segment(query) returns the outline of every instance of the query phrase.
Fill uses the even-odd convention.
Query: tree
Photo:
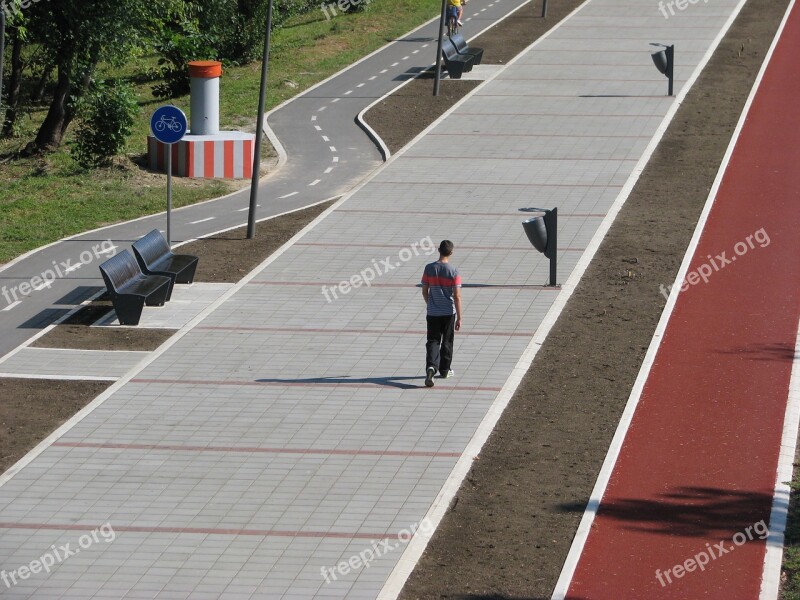
[[[160,27],[159,22],[181,13],[184,3],[180,0],[61,0],[34,4],[28,7],[31,33],[44,49],[56,72],[56,84],[47,114],[34,140],[26,149],[29,154],[57,149],[74,117],[77,101],[86,93],[99,62],[119,64],[138,50],[146,46]]]

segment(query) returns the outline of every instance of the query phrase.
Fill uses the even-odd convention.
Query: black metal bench
[[[144,274],[130,252],[125,250],[98,266],[110,296],[120,324],[125,325],[138,325],[144,305],[153,306],[163,306],[167,299],[171,283],[168,277]]]
[[[462,56],[469,56],[473,57],[473,65],[481,65],[482,56],[484,51],[482,48],[468,46],[462,34],[458,33],[449,36],[458,54]]]
[[[154,230],[132,244],[133,250],[142,272],[149,275],[159,275],[169,277],[171,282],[167,300],[169,300],[175,283],[192,283],[195,275],[199,259],[195,256],[189,255],[177,255],[172,253],[170,248],[158,229]]]
[[[474,60],[472,57],[462,56],[458,54],[454,45],[449,39],[442,39],[442,53],[446,69],[451,79],[460,79],[463,73],[471,71]]]

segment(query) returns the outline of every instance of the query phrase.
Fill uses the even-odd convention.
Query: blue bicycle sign
[[[159,107],[154,113],[151,118],[151,129],[155,138],[161,142],[167,144],[172,144],[181,140],[185,134],[188,126],[187,118],[183,112],[178,108],[171,105]]]

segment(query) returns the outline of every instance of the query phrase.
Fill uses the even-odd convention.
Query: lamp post
[[[547,16],[547,10],[548,0],[543,0],[542,13],[542,18],[546,18]]]
[[[433,96],[438,96],[439,92],[441,75],[442,49],[444,30],[446,26],[446,18],[447,0],[442,0],[440,23],[437,46],[437,51],[434,82]]]
[[[557,288],[557,208],[547,209],[530,208],[522,210],[529,212],[543,212],[544,216],[539,216],[526,220],[522,224],[528,238],[534,248],[549,258],[549,286]]]
[[[247,239],[251,239],[255,236],[256,212],[258,197],[258,187],[260,171],[260,159],[263,136],[264,117],[266,100],[266,92],[268,73],[268,65],[272,22],[273,0],[269,0],[267,10],[261,77],[256,135],[253,164],[248,218]]]
[[[665,48],[650,55],[657,69],[668,78],[668,96],[673,96],[674,78],[674,45],[669,45],[654,43],[649,45]]]

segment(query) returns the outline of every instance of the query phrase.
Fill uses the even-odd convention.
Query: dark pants
[[[439,373],[445,374],[450,370],[453,354],[453,349],[456,315],[450,315],[448,316],[427,316],[426,370],[431,366],[437,369]]]

